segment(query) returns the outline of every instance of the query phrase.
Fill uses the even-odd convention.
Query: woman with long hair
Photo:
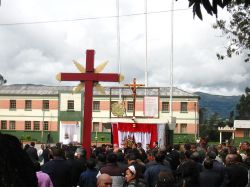
[[[0,132],[0,186],[3,187],[9,187],[13,186],[24,187],[37,187],[38,183],[36,175],[35,168],[33,163],[26,152],[22,149],[21,142],[14,136],[7,134],[1,134]]]

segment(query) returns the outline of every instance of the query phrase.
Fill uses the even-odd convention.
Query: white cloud
[[[19,1],[14,0],[10,1],[3,1],[0,10],[0,24],[9,23],[40,22],[58,20],[76,20],[57,22],[14,25],[8,26],[0,25],[0,73],[7,79],[8,84],[23,83],[73,85],[78,84],[73,82],[66,82],[58,83],[55,79],[55,75],[59,72],[78,72],[71,61],[75,59],[85,65],[85,50],[92,48],[96,50],[95,61],[96,66],[105,60],[110,60],[104,72],[118,72],[117,55],[117,35],[116,0],[92,0],[80,1],[74,0],[70,1],[62,0],[52,1],[46,0],[40,1],[26,0]],[[249,86],[250,78],[249,74],[250,70],[249,64],[243,63],[240,57],[229,59],[219,62],[216,57],[216,52],[221,51],[228,41],[220,37],[220,32],[213,30],[211,25],[216,19],[203,12],[204,21],[200,21],[197,17],[193,20],[192,9],[175,11],[174,16],[174,85],[183,89],[194,91],[200,90],[212,93],[217,93],[229,95],[243,93],[245,87]],[[125,75],[124,83],[131,82],[134,77],[140,82],[144,82],[144,68],[146,55],[145,24],[145,15],[131,15],[144,12],[144,0],[126,0],[120,1],[120,51],[121,73]],[[148,74],[149,86],[169,86],[170,78],[170,28],[170,1],[162,0],[156,1],[148,0],[148,23],[147,41],[148,51]],[[175,3],[175,9],[188,9],[188,2],[179,1]],[[224,17],[229,15],[220,10],[219,16]],[[104,83],[104,85],[115,85],[115,83]]]

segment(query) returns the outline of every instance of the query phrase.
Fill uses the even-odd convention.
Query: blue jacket
[[[88,168],[86,171],[82,172],[80,176],[79,183],[80,187],[96,187],[97,185],[97,180],[96,175],[97,177],[98,172],[95,168],[91,169]]]
[[[170,166],[165,165],[162,163],[154,162],[156,163],[147,168],[144,174],[144,178],[146,182],[148,185],[148,187],[155,187],[157,181],[158,175],[160,172],[161,171],[171,171],[171,170]]]

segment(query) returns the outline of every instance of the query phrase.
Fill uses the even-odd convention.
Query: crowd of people
[[[156,142],[154,147],[144,150],[139,143],[119,148],[118,145],[109,145],[93,146],[90,158],[86,158],[86,150],[80,146],[56,144],[55,146],[43,145],[37,150],[34,142],[23,146],[17,138],[11,135],[0,133],[0,186],[7,187],[11,186],[26,187],[78,187],[104,187],[108,186],[117,187],[245,187],[249,185],[250,153],[250,146],[248,142],[242,142],[240,146],[218,145],[208,145],[204,142],[179,145],[181,144],[170,145],[163,149],[158,147]]]

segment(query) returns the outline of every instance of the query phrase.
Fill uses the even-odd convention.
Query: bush
[[[23,141],[31,141],[32,139],[30,135],[26,135],[28,136],[21,136],[20,140],[21,139]]]

